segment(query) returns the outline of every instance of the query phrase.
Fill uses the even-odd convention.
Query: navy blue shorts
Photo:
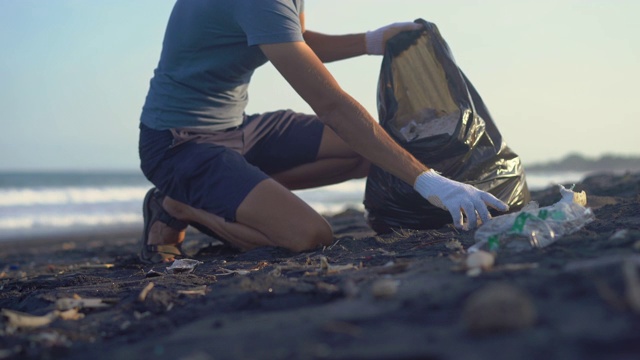
[[[278,111],[257,115],[245,116],[243,124],[236,128],[214,132],[173,129],[160,131],[152,129],[143,124],[140,125],[139,151],[143,173],[161,192],[178,201],[220,216],[231,222],[235,221],[237,208],[254,187],[269,176],[316,160],[324,127],[316,116],[301,114],[290,111]]]

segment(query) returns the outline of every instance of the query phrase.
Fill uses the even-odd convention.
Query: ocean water
[[[138,172],[94,172],[90,173],[74,172],[37,172],[32,173],[0,173],[0,240],[56,237],[75,234],[89,234],[113,231],[142,229],[142,201],[151,184]],[[366,181],[362,179],[316,189],[298,191],[294,192],[320,213],[327,214],[336,213],[348,208],[363,209],[362,202]],[[528,186],[533,190],[541,189],[554,184],[576,182],[582,179],[587,173],[573,172],[559,173],[527,173]]]

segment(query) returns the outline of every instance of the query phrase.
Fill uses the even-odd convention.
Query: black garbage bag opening
[[[380,72],[377,95],[379,123],[390,134],[393,139],[422,162],[448,178],[465,183],[492,194],[508,204],[512,212],[522,208],[530,199],[524,170],[519,157],[507,146],[479,94],[455,62],[451,51],[434,24],[418,19],[424,26],[423,30],[401,33],[388,41]],[[376,166],[372,166],[366,184],[364,203],[369,225],[378,233],[386,233],[398,228],[421,229],[435,229],[453,223],[449,213],[434,206],[420,196],[411,186]]]

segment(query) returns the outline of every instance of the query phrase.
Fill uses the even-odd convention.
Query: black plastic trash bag
[[[448,178],[469,184],[491,193],[509,205],[511,211],[516,211],[529,202],[530,196],[526,182],[524,170],[518,155],[507,146],[477,91],[456,64],[448,46],[435,25],[420,19],[415,21],[425,25],[425,30],[402,33],[388,41],[381,68],[378,86],[378,112],[380,125],[402,146],[419,160]],[[453,222],[449,213],[432,205],[420,196],[411,186],[373,165],[367,180],[364,202],[369,224],[377,233],[386,233],[395,228],[436,229]]]

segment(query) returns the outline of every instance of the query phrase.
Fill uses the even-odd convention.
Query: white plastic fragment
[[[182,273],[189,273],[193,272],[198,265],[203,264],[203,262],[191,259],[176,259],[172,264],[172,265],[166,268],[167,272],[171,274]]]
[[[468,268],[472,268],[479,267],[484,269],[488,269],[492,267],[494,263],[495,259],[492,253],[480,250],[474,253],[469,254],[466,260],[466,264]]]
[[[398,280],[387,278],[383,278],[375,281],[372,285],[371,290],[374,297],[379,298],[388,298],[393,296],[397,293],[400,283]]]
[[[187,295],[202,295],[202,296],[206,295],[206,292],[207,286],[205,285],[201,286],[200,286],[187,290],[177,290],[178,294]]]
[[[138,297],[138,301],[143,302],[144,302],[146,298],[149,293],[153,288],[156,285],[152,282],[149,282],[141,291]]]
[[[82,298],[78,299],[70,298],[61,298],[56,301],[56,308],[62,311],[71,309],[76,308],[98,308],[107,307],[111,305],[104,302],[103,299],[97,298]]]
[[[477,276],[483,271],[490,270],[488,269],[492,268],[495,262],[495,257],[493,253],[487,252],[482,250],[478,250],[478,251],[470,253],[466,259],[465,263],[467,270],[467,275],[472,276]]]

